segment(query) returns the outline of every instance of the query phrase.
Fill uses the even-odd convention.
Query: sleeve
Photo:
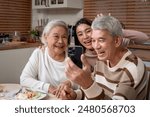
[[[117,85],[115,92],[114,90],[114,95],[112,97],[108,97],[107,94],[106,96],[104,91],[95,81],[92,85],[92,86],[85,90],[86,89],[82,89],[85,94],[85,97],[89,100],[122,100],[131,99],[131,100],[136,98],[137,94],[136,96],[136,92],[134,88],[125,84],[121,84]]]
[[[84,100],[85,94],[84,96],[84,92],[80,89],[76,89],[78,90],[73,90],[75,91],[77,95],[76,100]]]
[[[45,82],[40,81],[37,79],[38,77],[39,57],[40,50],[39,49],[35,49],[37,50],[34,50],[32,54],[24,68],[20,77],[20,84],[23,86],[35,89],[43,90],[47,92],[48,92],[49,84],[47,83],[43,83]]]
[[[123,37],[126,41],[127,38],[128,41],[132,41],[134,43],[140,44],[145,42],[150,39],[149,38],[145,33],[139,31],[133,30],[129,30],[123,29]]]
[[[85,89],[81,88],[85,94],[86,98],[90,100],[97,100],[104,99],[104,95],[105,97],[103,89],[94,81],[92,85],[87,89]]]

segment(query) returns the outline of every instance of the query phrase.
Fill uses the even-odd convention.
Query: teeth
[[[91,42],[83,42],[86,44],[91,44]]]
[[[91,43],[91,40],[87,40],[89,41],[84,41],[85,45],[87,43]]]
[[[65,46],[54,46],[58,48],[63,48]]]
[[[99,55],[104,54],[104,52],[98,52]]]

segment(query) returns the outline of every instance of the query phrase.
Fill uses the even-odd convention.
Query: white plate
[[[37,93],[41,96],[37,96],[36,98],[36,96],[31,99],[32,100],[39,100],[43,99],[48,95],[40,92]]]
[[[44,99],[47,95],[47,94],[36,91],[36,96],[35,96],[30,99],[28,99],[26,95],[23,93],[18,93],[15,97],[15,99],[20,100],[39,100]]]

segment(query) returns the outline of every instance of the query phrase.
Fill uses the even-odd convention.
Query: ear
[[[119,36],[117,37],[115,37],[115,47],[119,47],[120,46],[122,42],[122,38]]]

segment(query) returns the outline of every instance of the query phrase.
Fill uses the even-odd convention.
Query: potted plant
[[[30,38],[28,42],[37,42],[35,41],[39,39],[39,31],[34,29],[29,32],[30,36]]]

